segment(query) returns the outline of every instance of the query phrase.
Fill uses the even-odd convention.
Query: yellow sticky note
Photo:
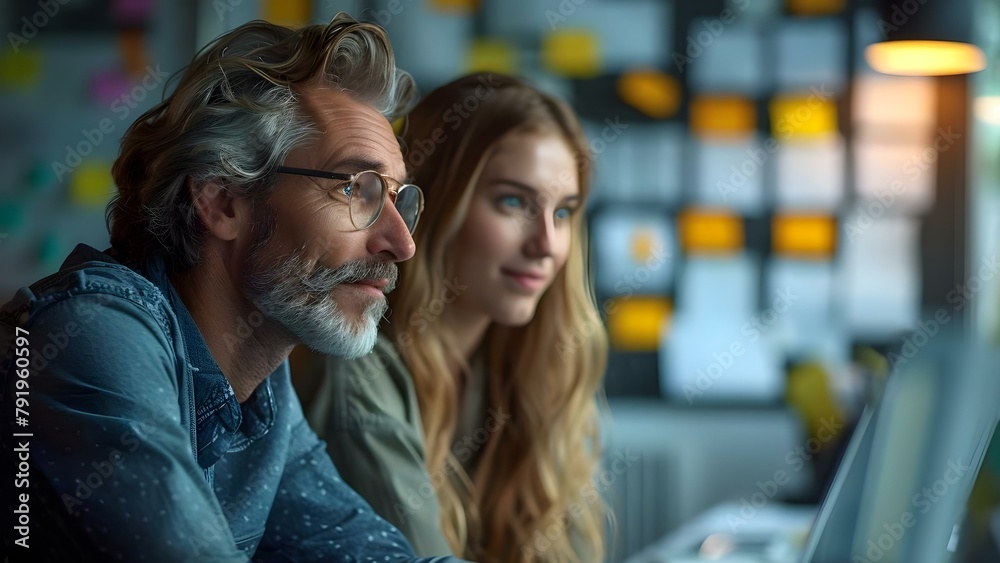
[[[606,305],[608,334],[612,345],[617,349],[631,351],[654,351],[658,349],[663,334],[668,328],[673,305],[669,299],[660,297],[646,297],[632,296],[610,300]]]
[[[692,99],[690,107],[690,124],[693,134],[701,138],[742,138],[752,133],[756,127],[756,108],[750,99],[738,96],[698,96]]]
[[[664,118],[674,115],[677,111],[680,103],[681,89],[676,79],[664,73],[654,70],[637,70],[624,72],[618,79],[617,88],[618,93],[622,100],[652,118]]]
[[[728,254],[740,251],[744,245],[744,230],[742,218],[723,211],[690,209],[683,212],[679,218],[679,228],[682,248],[686,253],[699,254]]]
[[[102,205],[107,203],[114,193],[115,187],[110,172],[111,166],[109,162],[92,160],[82,162],[72,173],[70,183],[70,196],[73,203],[79,205]]]
[[[512,75],[517,74],[516,54],[513,46],[503,40],[487,39],[474,39],[470,45],[467,60],[467,72],[495,72]]]
[[[836,222],[833,217],[818,215],[779,215],[772,220],[772,248],[776,253],[801,257],[821,258],[825,259],[832,258],[836,244]]]
[[[591,78],[599,74],[601,66],[600,48],[598,40],[595,34],[586,30],[569,29],[553,32],[543,38],[541,55],[544,67],[557,75],[575,78]]]
[[[21,48],[18,53],[5,48],[0,55],[0,86],[4,86],[28,89],[35,87],[41,78],[42,54],[38,51]]]
[[[786,4],[790,13],[797,15],[808,16],[813,16],[826,15],[838,13],[843,11],[845,6],[845,0],[787,0]]]
[[[298,27],[303,26],[309,23],[312,13],[312,4],[311,0],[262,0],[261,8],[263,19],[275,24],[292,27]]]
[[[479,0],[429,0],[430,7],[436,10],[441,11],[453,12],[472,13],[478,10],[480,4]]]
[[[822,100],[814,96],[801,96],[781,95],[772,99],[769,105],[772,135],[779,140],[802,138],[813,138],[834,133],[838,130],[836,101],[830,100]]]

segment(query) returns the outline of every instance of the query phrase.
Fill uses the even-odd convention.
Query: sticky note
[[[133,79],[142,77],[149,65],[144,32],[138,29],[127,29],[119,33],[117,45],[126,71]]]
[[[19,231],[24,221],[25,214],[23,204],[14,202],[0,202],[0,230],[11,232]]]
[[[50,231],[43,237],[38,246],[37,251],[37,256],[40,262],[47,265],[55,263],[62,255],[61,245],[59,239],[54,231]]]
[[[761,93],[767,85],[765,78],[768,74],[763,67],[763,37],[758,27],[735,23],[729,26],[710,43],[703,47],[699,41],[699,34],[705,32],[712,22],[698,21],[690,27],[688,43],[683,53],[679,52],[672,55],[674,64],[678,71],[689,73],[692,90],[699,93],[714,92],[726,92],[739,93],[754,97]]]
[[[701,405],[716,402],[741,402],[756,401],[775,403],[783,397],[785,386],[785,375],[781,367],[783,357],[767,333],[750,331],[750,336],[742,330],[748,320],[698,318],[678,310],[672,321],[672,326],[660,349],[659,370],[661,390],[664,395],[686,405]]]
[[[850,216],[846,221],[855,227],[846,231],[841,258],[843,276],[842,290],[843,313],[849,329],[856,338],[885,338],[911,331],[919,319],[921,292],[919,242],[919,225],[917,220],[907,217],[892,217],[886,216],[863,223]]]
[[[429,3],[430,7],[436,10],[441,11],[472,13],[479,9],[480,5],[480,0],[430,0]]]
[[[594,180],[591,185],[591,195],[588,199],[588,206],[604,202],[640,203],[646,205],[673,205],[681,198],[684,164],[684,145],[688,137],[686,126],[677,122],[626,122],[616,117],[606,117],[601,121],[584,120],[583,124],[594,159]]]
[[[309,23],[312,13],[312,4],[311,0],[262,0],[261,5],[261,10],[263,19],[276,24],[293,27],[298,27],[303,26]]]
[[[831,211],[839,207],[845,198],[846,150],[846,144],[842,136],[836,134],[827,136],[782,143],[774,157],[776,161],[775,195],[777,208],[816,211]]]
[[[684,126],[679,123],[654,122],[648,124],[634,123],[618,141],[630,143],[628,167],[633,171],[631,176],[619,176],[619,178],[629,177],[633,183],[631,201],[643,203],[673,205],[681,198],[684,163],[684,145],[688,136]],[[614,178],[609,178],[607,187],[614,191],[617,182]]]
[[[846,86],[847,79],[848,35],[845,22],[837,18],[824,18],[808,21],[789,19],[777,25],[777,29],[773,31],[774,75],[777,91],[810,90],[841,94]]]
[[[840,348],[840,354],[845,354],[849,348],[845,341],[849,336],[837,322],[838,318],[833,314],[835,287],[835,273],[839,271],[839,264],[833,261],[778,257],[773,256],[764,268],[768,295],[779,296],[787,295],[795,296],[795,301],[787,307],[777,304],[781,311],[774,320],[772,333],[781,334],[783,341],[789,349],[815,357],[821,354],[830,359],[840,357],[835,349]],[[778,312],[773,301],[769,306]]]
[[[869,128],[876,129],[889,127],[920,132],[932,130],[936,124],[937,84],[933,77],[902,77],[868,74],[859,74],[854,81],[852,100],[852,122],[860,129]]]
[[[843,11],[845,6],[845,0],[787,0],[786,4],[790,13],[801,16],[817,16],[835,14]]]
[[[754,103],[748,98],[737,96],[703,96],[695,96],[690,103],[690,123],[693,134],[700,138],[724,138],[745,137],[753,132],[756,127],[756,109]]]
[[[543,38],[541,56],[544,67],[555,74],[572,78],[591,78],[600,74],[601,64],[600,46],[596,36],[588,30],[574,29],[565,29],[550,33]]]
[[[886,212],[893,214],[919,214],[928,211],[934,204],[938,160],[942,152],[949,150],[956,139],[948,137],[947,130],[938,134],[933,141],[916,138],[899,139],[895,142],[887,142],[861,135],[854,144],[855,168],[855,183],[862,208],[873,207],[866,213],[880,215]]]
[[[743,139],[723,139],[700,142],[693,142],[695,172],[695,203],[700,206],[727,208],[748,215],[760,213],[764,205],[764,185],[765,169],[777,149],[773,141],[763,145],[756,135]]]
[[[91,95],[95,104],[102,106],[109,106],[111,103],[125,95],[131,90],[132,84],[128,76],[115,69],[106,69],[95,72],[91,77]]]
[[[35,87],[40,80],[43,56],[40,51],[20,48],[18,53],[5,48],[0,54],[0,86],[23,89],[29,89]]]
[[[681,213],[679,220],[679,229],[682,249],[687,253],[698,254],[722,254],[738,252],[744,247],[744,231],[742,219],[735,215],[722,211],[694,209],[688,209]]]
[[[135,24],[142,23],[148,20],[152,12],[154,5],[154,0],[113,0],[112,5],[112,14],[114,18],[118,23],[127,24]]]
[[[835,251],[837,226],[835,218],[821,215],[776,215],[772,221],[772,245],[774,252],[781,255],[808,258],[831,259]]]
[[[628,104],[650,117],[660,119],[672,116],[677,112],[680,102],[681,90],[677,80],[667,74],[654,70],[634,70],[623,73],[619,78],[617,84],[617,90],[620,98]]]
[[[740,326],[758,309],[758,297],[760,281],[760,268],[758,259],[747,252],[723,256],[697,256],[689,258],[680,271],[677,282],[677,307],[678,317],[682,314],[691,318],[708,320],[715,323]]]
[[[805,139],[829,135],[838,132],[836,102],[831,98],[815,94],[808,95],[780,95],[773,98],[769,105],[772,134],[778,141]]]
[[[760,265],[758,259],[748,252],[732,256],[692,258],[688,260],[678,281],[676,310],[672,319],[672,327],[661,348],[660,373],[662,389],[669,396],[683,397],[690,402],[716,399],[739,400],[776,400],[784,390],[784,374],[780,367],[783,355],[770,330],[775,301],[781,296],[766,295],[764,302],[759,304]],[[781,306],[783,310],[793,305],[786,298]]]
[[[88,160],[81,163],[71,175],[70,188],[70,196],[73,203],[79,205],[103,205],[110,199],[114,192],[115,188],[110,172],[111,167],[109,162],[94,160]]]
[[[643,297],[633,296],[611,300],[606,306],[608,335],[612,345],[619,350],[632,351],[654,351],[658,349],[662,330],[667,329],[672,307],[670,299],[658,297]]]
[[[673,224],[667,213],[652,211],[648,209],[627,207],[614,207],[603,210],[595,215],[591,223],[591,229],[595,268],[595,284],[599,293],[605,296],[627,294],[665,294],[669,289],[671,284],[676,243]]]
[[[503,40],[478,38],[473,40],[469,47],[467,68],[468,72],[489,71],[513,75],[517,74],[517,65],[516,52],[511,44]]]
[[[56,179],[54,174],[50,167],[45,162],[37,162],[28,170],[28,183],[31,190],[37,193],[45,191],[53,185]]]

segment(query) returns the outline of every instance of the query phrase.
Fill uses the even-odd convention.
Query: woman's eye
[[[518,208],[522,206],[522,202],[520,197],[516,196],[504,196],[499,199],[500,206],[507,208]]]
[[[564,207],[556,210],[555,215],[556,220],[564,220],[568,219],[572,216],[574,209],[568,207]]]

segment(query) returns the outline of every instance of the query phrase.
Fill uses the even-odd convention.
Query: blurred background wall
[[[586,124],[596,171],[588,212],[597,294],[615,348],[605,383],[615,417],[609,451],[633,447],[646,460],[613,483],[623,532],[612,555],[623,556],[720,500],[752,492],[757,476],[771,476],[789,450],[810,437],[824,420],[851,421],[876,379],[945,326],[984,336],[993,333],[999,314],[996,243],[1000,228],[1000,84],[995,63],[1000,47],[1000,4],[997,0],[880,2],[856,0],[211,0],[6,0],[0,17],[8,41],[0,50],[0,294],[6,300],[17,288],[54,271],[77,242],[107,247],[104,208],[113,189],[109,173],[122,134],[133,120],[162,97],[169,81],[211,38],[257,17],[289,25],[327,21],[340,9],[388,29],[401,67],[412,73],[423,93],[469,70],[515,73],[570,101]],[[953,32],[982,47],[988,67],[979,73],[942,76],[897,76],[874,71],[864,53],[867,45],[906,34]],[[800,473],[780,496],[815,500],[825,474]]]

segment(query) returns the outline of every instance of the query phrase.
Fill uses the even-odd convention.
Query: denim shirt
[[[3,429],[0,438],[4,456],[19,473],[8,496],[8,525],[4,526],[5,552],[35,560],[184,561],[414,561],[408,541],[341,480],[323,444],[307,426],[285,362],[240,405],[199,331],[168,279],[162,261],[154,261],[141,274],[84,245],[79,245],[56,274],[20,290],[0,311]],[[14,528],[28,520],[27,529]]]

